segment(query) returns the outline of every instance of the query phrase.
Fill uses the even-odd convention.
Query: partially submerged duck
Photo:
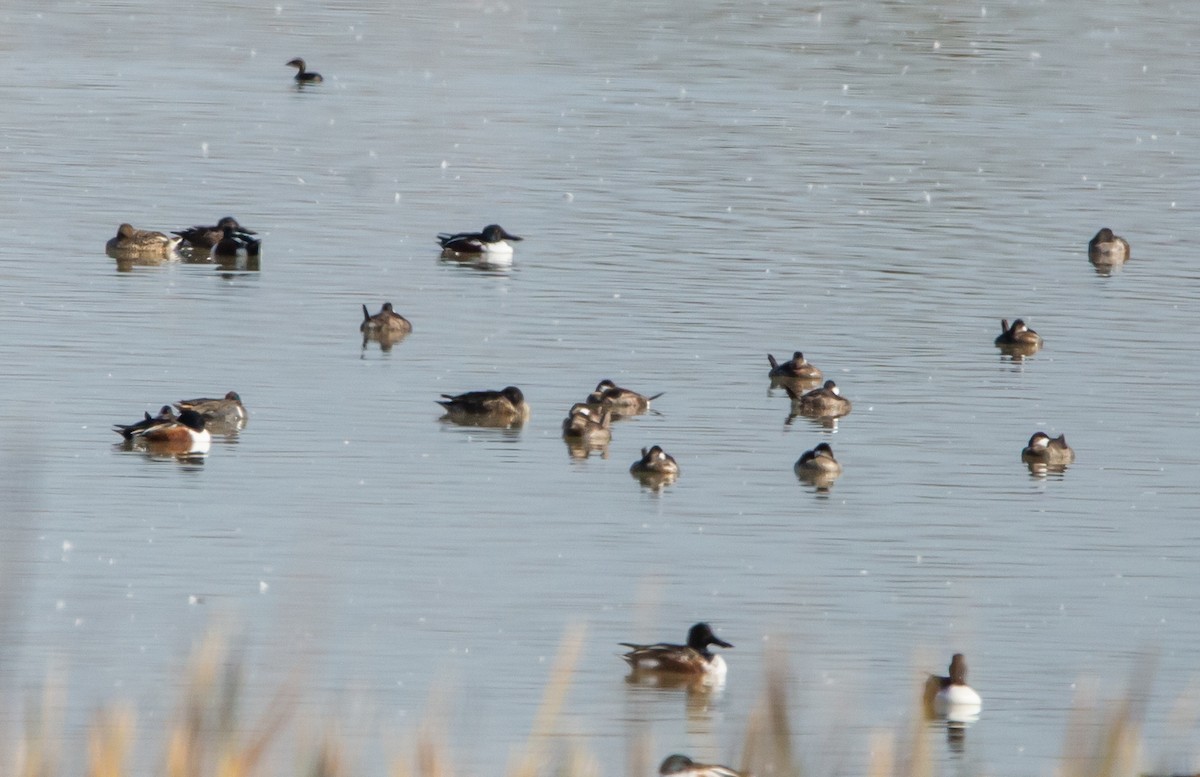
[[[800,476],[840,475],[842,470],[840,463],[836,459],[831,447],[827,442],[822,442],[813,449],[804,452],[794,465],[794,471]]]
[[[1021,455],[1022,461],[1030,465],[1053,466],[1065,466],[1074,462],[1075,455],[1065,439],[1065,434],[1061,434],[1056,438],[1052,438],[1044,432],[1039,431],[1033,434]]]
[[[231,227],[235,232],[245,235],[256,235],[256,232],[240,225],[238,221],[231,216],[221,218],[216,225],[204,226],[194,226],[190,228],[171,233],[178,236],[187,244],[197,248],[211,250],[225,235],[226,227]]]
[[[686,755],[674,754],[665,759],[662,763],[659,770],[660,777],[748,777],[740,772],[723,765],[696,763]]]
[[[126,222],[119,226],[117,235],[106,242],[106,251],[109,255],[119,259],[166,259],[172,257],[181,240],[179,236],[169,236],[160,232],[136,229]]]
[[[770,369],[769,376],[776,380],[799,380],[812,381],[819,380],[822,376],[821,370],[806,360],[802,352],[796,350],[790,360],[780,364],[773,355],[768,354]]]
[[[576,403],[570,410],[562,425],[564,438],[578,441],[593,445],[601,445],[607,443],[611,440],[611,411],[607,408],[594,409],[583,403]]]
[[[1110,228],[1104,227],[1091,240],[1088,245],[1089,259],[1095,264],[1108,265],[1125,263],[1130,257],[1130,244],[1123,238],[1115,235]]]
[[[618,386],[612,380],[604,379],[599,382],[595,390],[587,397],[586,404],[610,409],[616,415],[630,415],[643,413],[648,410],[651,401],[662,396],[663,392],[654,395],[646,396],[635,391]]]
[[[447,258],[479,258],[502,261],[512,257],[513,248],[509,241],[521,241],[523,238],[510,234],[497,224],[492,224],[485,227],[481,232],[439,233],[436,238],[442,249],[442,257]]]
[[[711,644],[726,648],[733,648],[731,644],[718,638],[707,623],[697,623],[689,629],[686,644],[659,643],[647,645],[628,643],[619,644],[632,649],[622,656],[634,672],[650,672],[702,676],[715,679],[723,679],[728,671],[723,658],[708,649]]]
[[[248,418],[248,414],[239,394],[235,391],[230,391],[221,399],[205,398],[199,398],[180,401],[174,404],[182,411],[192,411],[201,415],[209,424],[222,426],[243,425]]]
[[[630,472],[636,476],[676,477],[679,473],[678,463],[657,444],[648,448],[642,448],[642,457],[630,467]]]
[[[456,395],[442,394],[443,399],[435,401],[446,409],[447,415],[498,419],[523,422],[529,417],[530,409],[520,389],[514,386],[509,386],[499,391],[491,390],[474,391]]]
[[[300,58],[295,58],[286,63],[286,65],[297,68],[297,72],[294,78],[301,85],[306,84],[321,83],[323,79],[320,73],[307,71],[305,61]]]
[[[842,395],[834,380],[826,380],[822,386],[802,394],[787,384],[784,387],[794,406],[800,414],[812,417],[825,418],[837,418],[851,413],[852,403]]]
[[[929,675],[924,687],[923,698],[924,709],[928,717],[944,717],[953,720],[959,720],[978,715],[982,704],[980,695],[966,683],[967,666],[963,654],[959,653],[953,655],[949,668],[949,676]]]
[[[1033,351],[1042,347],[1043,341],[1037,332],[1029,328],[1022,319],[1016,319],[1010,327],[1007,319],[1002,319],[1002,333],[995,338],[994,343],[997,347],[1008,350]]]
[[[360,331],[367,337],[388,338],[397,338],[411,333],[412,325],[406,318],[395,312],[391,302],[384,302],[380,312],[374,315],[370,314],[365,304],[362,307],[364,320],[360,327]]]
[[[206,453],[211,445],[211,433],[207,430],[205,419],[197,412],[190,410],[183,410],[176,419],[157,421],[134,430],[126,438],[130,444],[163,453]],[[129,427],[114,427],[114,431],[126,436],[123,430]]]

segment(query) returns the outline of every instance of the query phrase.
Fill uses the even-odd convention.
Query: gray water
[[[12,742],[49,671],[66,671],[65,759],[80,763],[91,712],[122,698],[138,707],[140,759],[154,764],[191,645],[215,623],[230,623],[249,666],[252,711],[301,667],[301,719],[337,724],[373,775],[444,693],[454,714],[447,729],[463,774],[496,774],[528,732],[562,634],[581,623],[588,634],[561,729],[581,735],[607,771],[623,771],[634,730],[651,734],[654,759],[675,751],[736,764],[770,643],[787,646],[798,753],[816,775],[862,771],[871,732],[902,725],[921,677],[964,651],[986,706],[959,753],[931,726],[935,756],[948,773],[1052,774],[1060,762],[1068,717],[1080,687],[1116,699],[1140,663],[1155,662],[1154,686],[1133,692],[1147,707],[1145,769],[1200,769],[1191,720],[1200,654],[1195,473],[1200,451],[1194,236],[1200,199],[1197,16],[1189,3],[669,3],[54,3],[13,1],[0,10],[0,350],[6,522],[3,727]],[[118,450],[111,429],[167,402],[233,390],[247,401],[250,424],[195,464]],[[682,692],[627,687],[616,642],[678,640],[692,622],[709,619],[734,647],[725,692],[690,705]],[[260,271],[178,262],[121,271],[103,248],[121,222],[163,231],[210,223],[232,213],[265,240]],[[617,423],[607,455],[573,460],[558,431],[565,412],[603,377],[660,397],[652,413]],[[767,355],[803,350],[855,404],[833,429],[790,415],[787,397],[767,381]],[[442,424],[437,395],[512,384],[523,387],[534,415],[519,431]],[[439,262],[433,235],[497,222],[524,238],[509,270]],[[414,323],[414,333],[389,351],[359,340],[360,307],[387,300]],[[1037,429],[1068,435],[1078,461],[1063,474],[1031,475],[1018,454]],[[827,493],[798,482],[791,464],[822,439],[832,443],[845,473]],[[656,492],[627,473],[641,447],[658,443],[681,462],[680,480]],[[1047,340],[1042,353],[1014,362],[991,346],[1002,318],[1022,317]],[[1134,259],[1108,276],[1087,262],[1086,241],[1103,225],[1130,239]],[[326,80],[297,90],[285,61],[300,55]]]

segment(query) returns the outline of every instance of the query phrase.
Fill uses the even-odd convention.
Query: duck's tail
[[[768,358],[771,369],[775,369],[778,367],[778,363],[776,359],[772,354],[768,354]]]

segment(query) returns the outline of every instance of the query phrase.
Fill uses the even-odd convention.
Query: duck
[[[1127,240],[1114,234],[1110,228],[1105,227],[1099,230],[1088,244],[1089,258],[1094,264],[1120,264],[1130,259],[1130,246]]]
[[[226,227],[231,227],[235,232],[247,235],[256,235],[256,232],[240,225],[238,221],[232,216],[227,216],[220,219],[216,225],[202,226],[195,226],[179,231],[172,232],[172,234],[179,236],[184,242],[194,247],[210,250],[224,237]]]
[[[521,390],[514,386],[508,386],[501,390],[488,390],[472,391],[456,395],[442,394],[443,399],[435,401],[446,409],[448,415],[491,417],[524,421],[530,416],[530,409]]]
[[[688,756],[680,754],[674,754],[667,757],[662,763],[659,770],[660,777],[749,777],[725,765],[696,763]]]
[[[1022,319],[1015,319],[1010,327],[1008,319],[1002,319],[1002,333],[995,338],[994,343],[997,347],[1011,349],[1038,349],[1043,345],[1043,341],[1036,331],[1029,328]]]
[[[619,386],[609,379],[604,379],[597,384],[596,388],[588,397],[585,404],[609,408],[613,413],[629,415],[645,413],[649,408],[650,402],[662,396],[664,392],[648,396],[639,393]]]
[[[134,445],[143,445],[149,448],[171,453],[206,453],[211,445],[211,435],[206,426],[205,418],[194,410],[184,410],[175,419],[158,421],[133,431],[127,439]],[[120,434],[122,429],[114,427]]]
[[[307,71],[305,61],[300,58],[295,58],[286,63],[287,66],[298,68],[294,80],[302,85],[307,84],[320,83],[324,80],[320,73]]]
[[[641,458],[633,463],[630,468],[630,472],[636,476],[657,476],[674,477],[679,474],[679,468],[677,462],[658,445],[654,445],[648,448],[643,448]]]
[[[473,258],[482,256],[490,260],[512,257],[513,248],[509,241],[520,241],[524,239],[511,234],[495,223],[485,227],[481,232],[439,233],[436,238],[442,249],[442,257],[447,258],[460,258],[464,256]]]
[[[812,449],[804,452],[794,465],[794,470],[798,476],[813,475],[839,475],[842,470],[840,463],[836,459],[829,443],[823,442]]]
[[[785,390],[800,414],[812,417],[833,418],[844,416],[851,412],[852,404],[849,400],[842,396],[839,389],[833,380],[826,380],[822,386],[803,394],[788,385],[784,386]]]
[[[611,441],[611,411],[607,408],[601,408],[597,410],[584,403],[576,403],[571,408],[562,425],[564,438],[595,445],[601,445]]]
[[[360,330],[366,337],[393,338],[409,334],[412,330],[412,325],[408,319],[395,312],[391,302],[384,302],[380,312],[372,316],[364,303],[362,307],[364,321],[360,326]]]
[[[702,676],[723,679],[727,672],[727,666],[722,657],[708,649],[711,644],[726,648],[734,646],[716,637],[709,624],[702,622],[694,624],[688,631],[686,644],[659,643],[647,645],[631,643],[619,643],[631,649],[622,656],[634,672],[650,672]]]
[[[223,229],[221,238],[212,247],[211,252],[213,257],[229,257],[246,256],[255,257],[260,255],[261,240],[251,237],[249,233],[240,230],[230,225],[226,225]]]
[[[170,405],[163,405],[157,416],[151,416],[149,412],[144,412],[144,419],[128,425],[114,425],[113,430],[121,435],[126,440],[130,440],[145,430],[155,425],[177,420],[173,409]]]
[[[242,425],[248,418],[248,414],[240,396],[236,391],[229,391],[221,399],[199,398],[179,401],[174,405],[182,411],[192,411],[201,415],[209,424],[226,425]]]
[[[1022,451],[1021,457],[1023,462],[1033,465],[1052,466],[1064,466],[1074,462],[1075,456],[1074,452],[1068,445],[1064,434],[1060,434],[1057,438],[1052,438],[1044,432],[1038,431],[1031,436],[1027,445]]]
[[[923,697],[924,708],[928,717],[948,717],[954,719],[978,714],[982,704],[980,695],[966,683],[967,667],[963,654],[955,653],[949,665],[949,676],[929,675],[924,686]]]
[[[117,235],[106,242],[106,253],[121,258],[144,259],[162,259],[171,258],[182,240],[177,236],[172,237],[160,232],[137,229],[125,222],[119,226]]]
[[[817,381],[823,376],[821,370],[806,360],[802,352],[796,351],[788,362],[779,363],[773,355],[768,354],[770,369],[769,375],[772,379],[783,380],[796,379]]]

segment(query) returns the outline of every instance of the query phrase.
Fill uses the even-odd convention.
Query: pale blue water
[[[383,774],[390,742],[415,729],[439,688],[450,693],[450,737],[464,773],[497,773],[528,732],[559,640],[573,623],[589,629],[562,728],[583,734],[604,769],[624,770],[633,729],[649,730],[653,762],[675,750],[734,764],[762,682],[765,644],[787,641],[799,753],[816,775],[862,769],[871,731],[901,726],[923,671],[943,671],[952,651],[966,652],[985,706],[959,754],[930,732],[943,771],[1043,775],[1056,770],[1077,682],[1097,677],[1101,696],[1119,697],[1136,663],[1157,656],[1156,681],[1147,698],[1145,769],[1200,769],[1189,726],[1171,712],[1200,666],[1197,614],[1197,276],[1192,249],[1199,200],[1196,16],[1188,4],[817,4],[799,9],[768,3],[280,5],[15,2],[0,10],[0,283],[0,385],[5,484],[5,731],[16,732],[50,665],[67,667],[66,759],[81,762],[87,719],[100,704],[127,698],[139,708],[139,759],[153,765],[189,647],[215,621],[232,620],[248,659],[252,709],[302,665],[302,720],[341,720],[367,774]],[[239,390],[252,413],[248,428],[193,467],[118,451],[110,428],[170,401]],[[121,222],[168,231],[231,214],[264,237],[262,271],[222,273],[210,265],[172,264],[120,273],[102,248]],[[683,693],[627,688],[616,642],[674,640],[703,618],[734,644],[726,693],[688,718]],[[605,377],[659,398],[654,413],[617,424],[607,456],[572,461],[558,431],[566,410]],[[788,415],[787,397],[768,386],[766,356],[800,349],[839,383],[855,410],[832,431]],[[520,385],[534,412],[520,432],[439,424],[438,394]],[[433,235],[495,222],[522,236],[512,270],[485,272],[438,261]],[[1079,458],[1063,477],[1031,478],[1018,453],[1036,429],[1067,434]],[[359,341],[360,306],[387,300],[414,323],[415,333],[387,353]],[[680,461],[682,477],[659,493],[644,489],[626,472],[641,447],[659,443]],[[792,462],[825,438],[846,470],[827,495],[797,482]],[[1022,317],[1047,340],[1042,353],[1016,364],[992,348],[1000,318]],[[1109,278],[1092,270],[1084,246],[1101,225],[1131,240],[1134,259]],[[300,55],[326,82],[298,92],[284,63]]]

